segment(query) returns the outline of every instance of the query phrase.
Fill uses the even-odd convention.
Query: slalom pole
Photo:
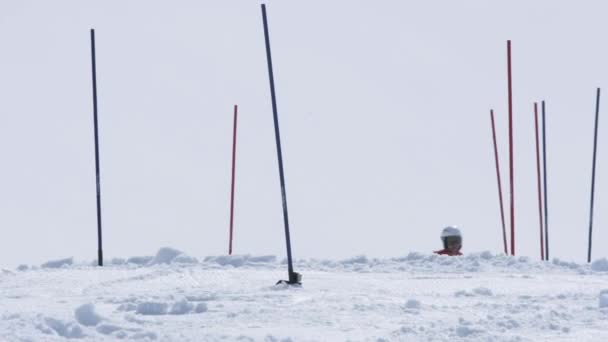
[[[301,275],[293,271],[291,247],[288,217],[287,202],[285,184],[280,137],[276,99],[272,63],[270,44],[269,34],[265,4],[261,4],[264,30],[267,60],[271,95],[277,151],[280,180],[282,199],[283,213],[288,263],[288,281],[281,280],[277,283],[284,283],[292,285],[301,285]]]
[[[595,180],[596,158],[597,147],[598,125],[599,112],[600,94],[600,88],[597,88],[596,103],[595,127],[594,132],[594,147],[593,152],[592,175],[591,191],[590,214],[589,234],[588,247],[588,252],[587,261],[591,263],[592,241],[593,212],[594,208],[594,196]]]
[[[510,180],[510,215],[511,237],[511,255],[515,256],[515,229],[514,200],[514,176],[513,143],[513,121],[512,98],[512,84],[511,61],[511,42],[509,39],[507,42],[508,76],[508,99],[509,121],[509,158]]]
[[[537,179],[538,199],[538,203],[540,230],[540,246],[541,260],[544,260],[544,253],[543,228],[542,203],[541,180],[541,167],[540,162],[539,139],[538,114],[538,105],[535,101],[534,105],[535,127],[536,154],[537,168]]]
[[[508,255],[506,232],[504,213],[503,200],[501,182],[499,163],[497,144],[495,125],[494,115],[493,110],[490,110],[491,117],[492,131],[494,147],[495,160],[496,172],[497,176],[498,190],[500,209],[502,227],[503,237],[504,253]]]
[[[233,133],[232,163],[231,193],[230,208],[230,214],[229,237],[229,255],[232,255],[233,237],[234,200],[235,186],[235,173],[236,151],[237,127],[237,117],[238,109],[237,105],[234,105]]]
[[[98,124],[97,95],[96,63],[95,44],[95,34],[94,29],[90,29],[91,43],[92,69],[93,108],[94,110],[94,128],[95,150],[95,160],[96,182],[97,217],[98,235],[98,265],[103,266],[102,234],[101,205],[100,167],[99,154]]]
[[[547,180],[546,147],[546,133],[545,126],[546,128],[545,119],[545,102],[543,99],[542,104],[542,120],[543,158],[543,172],[544,178],[543,182],[544,186],[544,213],[545,217],[544,222],[545,234],[544,238],[545,244],[545,260],[549,260],[549,245],[548,216],[548,207],[547,184]]]

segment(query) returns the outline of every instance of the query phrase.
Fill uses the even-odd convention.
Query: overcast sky
[[[607,3],[600,1],[271,1],[267,2],[294,257],[341,258],[361,254],[382,257],[403,255],[411,251],[429,252],[440,247],[439,233],[445,225],[460,225],[464,234],[464,252],[489,250],[498,254],[503,250],[489,112],[492,107],[496,114],[505,201],[508,205],[507,39],[512,39],[514,101],[516,254],[539,258],[539,229],[536,186],[533,101],[547,100],[549,220],[551,257],[582,262],[586,260],[596,88],[608,84]],[[104,252],[107,258],[154,254],[160,247],[171,246],[198,257],[227,253],[233,104],[239,104],[234,253],[285,255],[282,210],[260,5],[260,1],[38,1],[0,1],[0,265],[8,267],[70,256],[83,260],[95,260],[97,245],[90,42],[90,28],[96,29]],[[607,255],[608,207],[608,117],[600,111],[593,259]]]

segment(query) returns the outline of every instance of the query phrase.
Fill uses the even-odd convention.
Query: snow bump
[[[483,287],[480,287],[473,289],[473,293],[477,295],[484,296],[492,296],[493,294],[493,293],[490,289]]]
[[[137,305],[136,312],[137,314],[146,315],[165,315],[167,312],[168,308],[168,304],[159,302],[142,302]]]
[[[155,257],[149,256],[135,256],[127,259],[127,263],[141,266],[145,265],[151,262],[154,258]]]
[[[209,256],[204,259],[205,262],[218,264],[222,266],[230,266],[235,268],[249,265],[254,266],[260,266],[260,264],[267,264],[276,263],[276,256],[270,255],[262,256],[240,255],[225,255],[221,256]]]
[[[369,262],[367,256],[363,255],[359,255],[342,261],[342,264],[346,265],[355,264],[368,264]]]
[[[194,309],[194,312],[197,313],[202,313],[207,311],[208,309],[207,305],[204,303],[198,303]]]
[[[405,308],[410,309],[419,309],[421,306],[421,304],[419,300],[414,299],[410,299],[406,302],[405,307]]]
[[[599,302],[599,308],[608,308],[608,289],[607,289],[600,291]]]
[[[164,247],[159,250],[156,255],[148,264],[149,265],[164,264],[170,264],[175,258],[181,254],[184,254],[180,251],[172,248],[166,247]]]
[[[105,335],[109,335],[123,330],[123,328],[122,327],[110,324],[100,324],[96,329],[97,332]]]
[[[608,272],[608,259],[604,258],[596,260],[593,263],[592,261],[591,268],[592,270],[598,272]]]
[[[169,314],[176,315],[183,315],[191,312],[194,306],[193,304],[184,299],[173,303],[173,304],[169,312]]]
[[[55,260],[48,261],[40,266],[43,268],[60,268],[65,266],[69,266],[73,264],[73,259],[74,258],[71,257],[67,258],[56,260]]]
[[[44,326],[41,325],[37,328],[45,333],[50,334],[56,334],[62,337],[69,338],[81,338],[85,337],[81,327],[77,324],[73,322],[66,323],[61,320],[49,317],[45,317],[44,320]]]
[[[93,304],[88,303],[78,307],[75,311],[75,317],[77,321],[81,324],[85,326],[95,326],[101,322],[102,318],[95,312],[95,308]]]

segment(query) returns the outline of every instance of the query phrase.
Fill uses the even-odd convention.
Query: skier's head
[[[453,226],[448,226],[442,230],[441,237],[443,244],[444,248],[449,250],[452,252],[457,252],[461,249],[462,245],[462,235],[460,231],[457,227]]]

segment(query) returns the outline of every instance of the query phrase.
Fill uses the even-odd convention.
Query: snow
[[[168,264],[174,262],[180,262],[184,260],[188,263],[196,263],[196,259],[191,258],[183,254],[182,252],[172,248],[164,247],[159,250],[157,254],[153,259],[149,261],[148,265],[164,264]]]
[[[239,267],[247,265],[251,266],[256,265],[267,263],[276,263],[276,256],[262,256],[240,255],[228,255],[226,256],[210,256],[205,258],[204,261],[211,263],[216,263],[222,266],[226,266]]]
[[[81,327],[81,326],[73,322],[64,322],[64,321],[49,317],[45,317],[42,323],[35,324],[35,327],[43,333],[51,335],[56,334],[56,335],[70,339],[71,338],[81,338],[85,336]]]
[[[608,259],[604,258],[596,260],[591,264],[591,269],[598,272],[608,272]]]
[[[197,313],[202,313],[207,311],[208,309],[207,305],[204,303],[198,303],[194,309],[194,312]]]
[[[420,301],[419,301],[415,299],[410,299],[406,302],[405,306],[406,308],[411,309],[419,309],[421,305]]]
[[[95,312],[95,308],[93,304],[90,303],[79,306],[75,311],[75,316],[77,321],[81,324],[87,326],[95,326],[101,322],[101,317]]]
[[[174,303],[173,304],[169,313],[175,315],[183,315],[188,313],[191,312],[194,307],[194,305],[186,300],[187,299],[183,299]]]
[[[70,257],[70,258],[48,261],[40,266],[43,268],[58,268],[71,265],[73,264],[73,258]]]
[[[168,305],[167,303],[157,302],[142,302],[137,305],[136,309],[136,313],[143,315],[164,315],[167,313]]]
[[[21,267],[16,271],[3,270],[0,276],[0,333],[3,341],[61,341],[68,340],[95,341],[135,340],[144,341],[214,341],[218,340],[283,341],[347,340],[354,341],[576,341],[608,341],[608,275],[599,259],[592,264],[577,264],[556,259],[546,262],[483,252],[454,257],[412,252],[402,257],[380,259],[362,255],[342,260],[295,260],[294,269],[303,274],[303,286],[274,285],[277,280],[287,278],[285,261],[272,256],[211,256],[198,260],[172,248],[161,248],[154,257],[117,258],[103,267],[97,267],[88,262],[49,262],[43,267]]]
[[[608,289],[607,289],[600,291],[599,302],[599,307],[602,308],[608,308]]]
[[[149,256],[135,256],[127,259],[127,263],[133,264],[136,265],[145,265],[151,262],[154,258],[155,257]],[[120,262],[121,259],[112,259]]]

